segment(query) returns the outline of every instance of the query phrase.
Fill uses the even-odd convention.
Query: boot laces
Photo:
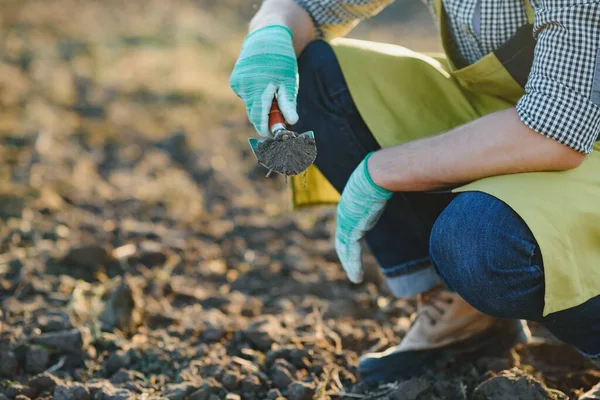
[[[429,291],[419,295],[418,300],[418,309],[415,318],[415,320],[421,317],[427,318],[427,319],[431,325],[435,325],[439,319],[443,317],[449,304],[453,303],[453,297],[443,296],[447,290],[442,286],[437,286]]]

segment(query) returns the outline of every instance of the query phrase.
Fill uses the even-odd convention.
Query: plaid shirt
[[[532,129],[582,153],[590,153],[600,133],[600,2],[596,0],[533,0],[534,17],[534,35],[537,39],[532,67],[525,89],[525,94],[519,101],[516,107],[522,121]],[[449,27],[458,55],[467,64],[473,63],[494,50],[514,35],[519,27],[527,23],[526,9],[523,0],[443,0]],[[321,38],[330,38],[345,35],[362,20],[374,15],[395,0],[294,0],[309,12]],[[433,0],[424,0],[433,11]]]

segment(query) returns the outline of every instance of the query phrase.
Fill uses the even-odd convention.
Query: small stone
[[[203,332],[202,337],[203,340],[209,342],[214,342],[218,341],[225,335],[225,331],[223,328],[219,327],[209,327]]]
[[[236,390],[239,385],[240,381],[240,376],[237,372],[233,371],[229,371],[224,374],[222,379],[221,382],[224,388],[230,391]]]
[[[226,393],[225,391],[214,378],[209,378],[208,378],[200,384],[198,389],[189,396],[190,400],[211,400],[212,396],[216,396],[220,399],[224,398]]]
[[[259,319],[254,322],[244,331],[244,335],[259,349],[262,351],[266,351],[270,350],[272,344],[281,340],[285,333],[285,331],[280,322],[276,317],[268,315],[270,316],[259,317]]]
[[[163,396],[171,400],[182,400],[193,392],[197,389],[196,385],[190,382],[185,382],[177,384],[172,384],[168,385],[166,390],[164,391]]]
[[[171,136],[156,143],[156,146],[164,151],[169,154],[173,161],[181,164],[185,164],[188,160],[190,156],[189,146],[187,140],[187,138],[184,132],[178,131],[179,132],[174,132]]]
[[[41,346],[30,346],[26,352],[26,363],[25,363],[27,372],[33,374],[37,374],[42,372],[46,370],[48,366],[50,359],[50,354],[48,350]]]
[[[203,383],[200,388],[191,394],[189,399],[192,400],[208,400],[211,395],[211,387],[207,383]]]
[[[238,395],[233,393],[228,393],[225,398],[225,400],[241,400],[241,396]]]
[[[543,384],[531,376],[517,368],[503,371],[500,374],[485,381],[475,388],[472,397],[473,400],[493,400],[512,399],[545,400],[565,400],[569,398],[563,393],[557,390],[549,389]]]
[[[53,395],[53,399],[56,400],[75,400],[69,389],[66,385],[59,385],[55,387]]]
[[[38,336],[31,337],[30,340],[32,343],[63,352],[77,354],[81,353],[84,347],[84,339],[82,333],[77,329],[72,329],[63,331],[44,333]]]
[[[203,369],[203,372],[205,376],[214,378],[216,379],[222,376],[224,372],[224,368],[221,362],[216,362],[212,363],[206,363]]]
[[[134,399],[134,395],[129,390],[115,387],[107,381],[103,381],[101,382],[97,382],[93,384],[88,384],[88,388],[90,389],[93,394],[93,400],[127,400]]]
[[[111,255],[113,259],[120,260],[126,260],[135,255],[137,248],[135,244],[130,243],[116,248],[112,251]]]
[[[284,367],[280,365],[275,365],[272,370],[271,376],[275,387],[282,390],[286,390],[288,387],[294,380],[289,370]]]
[[[20,217],[25,206],[25,197],[18,195],[13,195],[5,193],[0,193],[0,220],[5,220],[9,218],[18,218]]]
[[[111,376],[120,369],[128,366],[132,362],[130,353],[126,351],[120,351],[113,353],[104,360],[102,364],[102,368],[105,376]]]
[[[103,265],[108,260],[108,252],[103,246],[90,245],[92,246],[85,246],[71,249],[68,254],[64,257],[63,262],[72,266],[86,268],[96,268]]]
[[[306,369],[310,367],[312,363],[312,351],[298,348],[294,345],[286,345],[274,350],[272,350],[267,353],[265,362],[270,365],[279,362],[285,361],[287,365],[292,365],[296,368],[301,369]]]
[[[62,385],[55,386],[54,395],[54,400],[90,400],[90,393],[88,389],[83,385],[79,383],[76,383],[70,386]]]
[[[66,330],[72,328],[72,326],[67,315],[53,315],[49,316],[41,316],[38,321],[39,326],[42,332],[52,332]]]
[[[275,400],[282,396],[280,391],[277,389],[271,389],[267,394],[267,400]]]
[[[12,383],[4,389],[4,394],[8,397],[13,399],[20,395],[22,395],[29,398],[33,398],[36,394],[36,390],[27,385],[23,385],[18,383]]]
[[[132,392],[126,389],[117,389],[111,392],[106,392],[105,391],[103,400],[131,400],[135,399],[135,397]]]
[[[35,376],[28,381],[26,384],[36,390],[38,393],[42,392],[46,390],[53,390],[58,385],[62,384],[61,380],[55,376],[49,373],[45,372],[45,373]]]
[[[30,400],[30,397],[20,394],[21,395],[17,395],[14,399],[15,400]]]
[[[18,369],[18,361],[16,355],[11,351],[4,352],[0,352],[0,377],[11,379],[15,377],[17,373]]]
[[[120,386],[134,393],[142,393],[144,389],[144,386],[139,382],[128,382]]]
[[[86,400],[90,399],[90,393],[88,389],[82,384],[78,383],[74,383],[71,387],[70,390],[75,400]]]
[[[133,333],[142,322],[143,314],[143,298],[140,290],[132,285],[131,286],[130,280],[125,278],[121,281],[109,295],[104,305],[104,309],[99,318],[102,325],[102,329],[106,331],[111,331],[116,328],[128,333]]]
[[[168,257],[163,247],[160,243],[149,241],[140,243],[139,254],[139,258],[138,262],[144,265],[149,268],[163,266],[167,260]]]
[[[102,389],[108,382],[105,380],[94,380],[96,381],[86,383],[86,386],[90,392],[92,398],[95,398],[97,394],[99,395]]]
[[[296,367],[287,360],[283,358],[279,358],[274,361],[272,365],[271,370],[273,370],[277,367],[283,368],[287,370],[293,375],[295,374],[297,370]]]
[[[110,382],[115,385],[125,384],[129,382],[133,382],[137,380],[144,380],[145,376],[141,373],[137,371],[128,370],[123,368],[121,368],[110,378]]]
[[[414,378],[407,381],[401,383],[391,396],[392,400],[414,400],[422,398],[422,396],[431,386],[431,382],[424,378]]]
[[[251,317],[256,317],[260,315],[262,311],[263,307],[263,302],[256,297],[250,297],[242,304],[241,313],[242,316]]]
[[[288,400],[312,400],[315,393],[315,386],[307,383],[301,382],[294,382],[289,386],[288,395]]]
[[[241,385],[241,392],[246,394],[255,393],[259,392],[261,390],[262,386],[260,380],[257,376],[253,375],[248,375],[242,380]]]

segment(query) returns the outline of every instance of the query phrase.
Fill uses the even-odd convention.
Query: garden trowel
[[[269,130],[273,137],[263,139],[249,138],[249,144],[259,164],[269,169],[267,177],[274,171],[285,176],[293,176],[305,171],[308,167],[314,163],[317,154],[316,145],[313,132],[309,131],[299,134],[295,132],[288,130],[285,120],[280,110],[276,99],[274,99],[269,112]]]

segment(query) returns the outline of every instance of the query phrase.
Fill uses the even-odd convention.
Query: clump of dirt
[[[394,299],[382,284],[372,259],[367,260],[368,279],[360,285],[349,284],[333,250],[334,210],[325,208],[296,214],[288,213],[283,179],[265,179],[246,143],[253,132],[233,94],[224,97],[228,71],[242,38],[225,12],[217,17],[205,14],[222,3],[202,0],[155,1],[77,0],[0,2],[3,39],[0,50],[0,399],[256,399],[469,399],[498,385],[524,398],[519,385],[546,389],[557,398],[559,390],[574,400],[600,380],[600,372],[569,347],[548,339],[544,344],[520,345],[504,356],[465,360],[408,380],[371,387],[360,382],[357,369],[359,355],[398,343],[406,331],[416,306],[412,301]],[[223,51],[224,43],[236,42],[235,51]],[[546,333],[533,325],[538,336]],[[252,8],[246,0],[238,6]]]
[[[556,390],[550,390],[543,384],[531,376],[516,368],[508,371],[503,371],[496,376],[480,384],[474,391],[472,400],[502,400],[508,398],[524,398],[534,400],[544,400],[548,399],[557,400],[565,400],[569,398],[561,392]]]
[[[255,149],[256,156],[260,164],[271,170],[279,173],[285,176],[294,176],[304,171],[313,164],[316,158],[317,152],[316,144],[315,140],[305,135],[296,136],[293,132],[292,136],[285,139],[272,138],[268,138],[260,142]]]

